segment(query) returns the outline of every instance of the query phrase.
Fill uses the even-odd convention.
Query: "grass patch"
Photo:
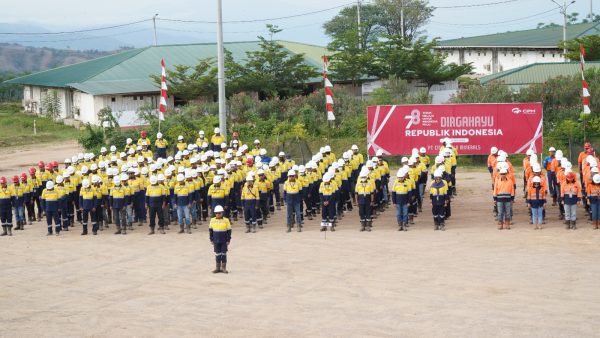
[[[20,103],[0,103],[0,146],[4,147],[43,143],[50,143],[71,140],[76,140],[79,133],[78,129],[56,122],[49,118],[37,116],[29,115],[22,113]],[[36,124],[37,134],[33,135],[34,118]]]

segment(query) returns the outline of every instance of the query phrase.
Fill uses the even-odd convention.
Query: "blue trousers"
[[[532,223],[535,224],[542,224],[543,220],[543,212],[544,208],[543,207],[539,207],[535,208],[532,207],[531,209],[532,215]]]
[[[592,221],[600,221],[600,199],[599,201],[591,202],[590,205],[590,209],[592,216]]]
[[[408,204],[396,204],[396,212],[397,222],[404,223],[408,223]]]
[[[245,224],[248,225],[256,225],[257,223],[257,215],[256,211],[257,207],[257,201],[255,200],[242,200],[242,203],[244,212],[244,216]]]
[[[295,213],[296,218],[296,222],[299,226],[302,222],[301,202],[298,198],[298,200],[290,200],[286,201],[287,207],[287,226],[291,226],[293,222],[293,214]]]
[[[48,233],[52,234],[52,223],[54,220],[55,228],[56,232],[59,233],[60,232],[61,224],[60,215],[58,211],[56,210],[46,210],[46,217],[47,223]]]
[[[191,223],[190,208],[186,205],[178,205],[177,207],[177,211],[178,221],[179,225],[183,225],[184,221],[187,226],[191,225]]]

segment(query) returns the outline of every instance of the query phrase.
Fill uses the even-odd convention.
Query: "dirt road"
[[[114,227],[96,236],[80,236],[81,226],[61,236],[46,237],[44,224],[28,226],[11,238],[0,238],[3,258],[0,262],[0,313],[3,337],[71,336],[118,337],[122,336],[161,337],[198,336],[309,336],[512,337],[519,336],[590,337],[599,335],[600,297],[598,286],[600,247],[600,233],[581,221],[578,231],[568,231],[556,220],[557,210],[549,210],[547,228],[537,232],[527,223],[523,200],[516,202],[516,223],[511,231],[497,231],[492,218],[487,172],[459,172],[459,195],[453,203],[454,216],[447,223],[447,232],[433,231],[429,212],[425,211],[407,233],[396,231],[393,208],[374,221],[374,232],[359,233],[356,210],[344,218],[336,233],[318,232],[318,221],[309,221],[304,232],[284,233],[283,210],[262,230],[255,234],[244,234],[239,221],[235,226],[229,257],[229,275],[212,273],[214,258],[205,225],[191,235],[178,235],[173,226],[167,235],[147,236],[147,228],[137,228],[127,236],[113,235]]]
[[[77,154],[83,150],[76,141],[69,141],[69,142],[46,144],[29,145],[17,147],[8,147],[0,149],[0,156],[2,159],[0,162],[0,176],[4,176],[8,177],[25,172],[32,166],[37,167],[38,160],[49,161],[57,161],[62,164],[66,158]]]

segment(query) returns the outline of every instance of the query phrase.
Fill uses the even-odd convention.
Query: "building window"
[[[514,57],[517,55],[514,53],[511,55]]]
[[[479,52],[476,54],[479,56],[481,56],[481,53]]]
[[[133,98],[133,100],[137,100],[137,96],[134,95]]]
[[[542,57],[544,58],[545,57],[545,53],[542,53]]]
[[[556,57],[555,56],[554,52],[553,54],[552,52],[552,58]]]
[[[487,53],[485,52],[483,54],[485,57]]]
[[[143,100],[143,96],[141,96],[140,95],[139,100]]]
[[[471,52],[468,52],[468,56],[471,56]]]
[[[111,97],[111,102],[116,102],[116,98],[115,97]]]
[[[506,51],[505,53],[504,51],[503,56],[505,56],[506,58],[507,54]]]

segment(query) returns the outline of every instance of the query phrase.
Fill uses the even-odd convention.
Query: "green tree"
[[[214,99],[217,93],[217,69],[213,58],[209,58],[199,60],[197,66],[175,65],[173,70],[166,70],[166,77],[169,94],[179,97],[185,100],[190,100],[203,98],[201,97]],[[159,88],[161,84],[161,76],[155,75],[150,76]]]
[[[54,90],[48,90],[44,96],[41,101],[41,107],[43,112],[47,115],[54,119],[58,118],[60,114],[61,110],[62,104],[58,91]]]
[[[414,63],[420,59],[415,55],[411,41],[403,38],[399,35],[387,35],[380,41],[376,42],[373,46],[373,51],[376,61],[369,63],[369,74],[384,79],[394,77],[404,79],[413,79],[415,76]]]
[[[318,76],[319,74],[313,67],[305,63],[304,54],[292,54],[280,44],[272,40],[268,40],[261,36],[258,36],[259,41],[260,50],[246,53],[246,58],[242,65],[231,61],[230,64],[229,81],[233,87],[240,91],[253,91],[258,92],[261,97],[272,98],[277,96],[282,97],[288,97],[302,92],[305,87],[305,83],[311,78]],[[280,31],[276,26],[267,27],[272,35]]]
[[[361,24],[360,31],[361,35],[360,42],[360,47],[365,48],[375,42],[385,30],[381,24],[385,15],[383,8],[372,4],[365,4],[360,7]],[[324,24],[325,33],[333,39],[343,37],[349,31],[353,31],[358,35],[357,5],[349,7],[345,7],[333,18]]]
[[[374,55],[371,50],[359,48],[358,40],[358,35],[355,29],[351,29],[336,36],[333,41],[329,44],[328,48],[333,51],[331,58],[331,65],[330,69],[334,74],[334,78],[341,80],[351,80],[354,86],[358,85],[363,77],[369,74],[369,70],[374,60]]]
[[[580,61],[580,46],[583,45],[585,52],[585,61],[600,61],[600,35],[588,35],[561,43],[559,48],[565,48],[566,46],[567,52],[566,57],[572,61]]]
[[[463,75],[471,73],[473,69],[471,63],[460,65],[454,63],[446,64],[445,61],[447,55],[441,52],[437,52],[432,49],[437,45],[437,38],[427,43],[424,38],[420,38],[412,45],[412,52],[414,64],[415,77],[423,82],[427,85],[429,91],[433,85],[441,84],[445,81],[449,81],[454,80]]]
[[[429,5],[428,0],[376,0],[375,4],[383,9],[385,13],[384,19],[381,24],[386,30],[388,35],[400,35],[404,32],[403,38],[409,41],[413,41],[423,33],[423,26],[427,24],[432,16],[435,8]]]

